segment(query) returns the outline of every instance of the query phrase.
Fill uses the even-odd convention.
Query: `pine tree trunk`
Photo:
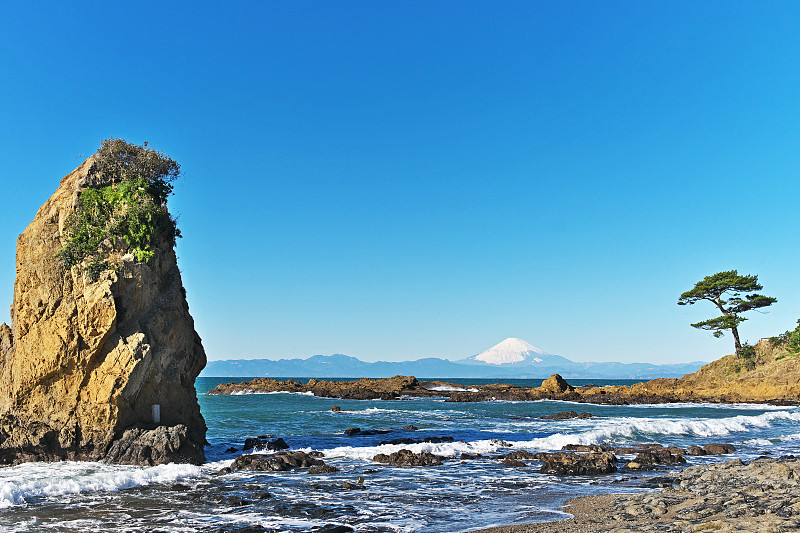
[[[737,359],[740,359],[740,351],[742,346],[740,340],[737,327],[735,327],[735,326],[731,328],[735,343],[735,352]]]

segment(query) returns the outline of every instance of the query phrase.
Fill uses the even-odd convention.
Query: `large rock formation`
[[[65,224],[83,188],[108,185],[92,167],[97,156],[92,156],[66,177],[18,239],[11,327],[0,325],[0,464],[42,460],[100,460],[128,464],[156,464],[174,461],[203,463],[206,427],[196,398],[195,379],[206,363],[206,356],[190,315],[172,245],[166,242],[156,248],[154,257],[144,264],[109,241],[106,252],[111,268],[101,272],[98,279],[92,282],[78,265],[67,270],[57,255],[65,243]]]

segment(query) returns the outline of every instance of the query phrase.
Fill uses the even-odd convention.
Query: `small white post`
[[[152,404],[152,415],[153,423],[158,424],[160,424],[160,404]]]

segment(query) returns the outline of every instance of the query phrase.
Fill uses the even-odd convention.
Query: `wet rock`
[[[355,484],[347,482],[342,485],[342,489],[349,490],[362,490],[366,488],[364,482],[363,476],[358,478],[357,482]]]
[[[234,460],[230,468],[234,470],[277,471],[284,471],[296,468],[324,465],[324,461],[316,459],[301,451],[293,451],[291,452],[280,452],[272,454],[249,454],[240,456]]]
[[[418,429],[416,426],[412,425],[407,425],[402,428],[403,430],[412,431],[417,431]]]
[[[429,452],[425,452],[415,453],[407,449],[402,449],[389,455],[383,454],[378,454],[373,457],[373,461],[396,466],[439,466],[446,458],[442,456],[435,455]]]
[[[702,447],[694,445],[687,447],[687,452],[689,455],[696,456],[702,456],[707,455],[705,451],[704,451]]]
[[[595,452],[584,454],[560,452],[545,454],[536,454],[544,463],[541,470],[542,473],[560,475],[591,475],[612,473],[617,471],[616,465],[617,459],[612,453],[608,452],[599,453]]]
[[[104,459],[105,462],[120,464],[141,465],[157,465],[172,462],[191,462],[203,452],[196,450],[196,443],[189,438],[188,427],[181,425],[175,426],[160,426],[154,429],[134,428],[126,430],[120,438],[113,442]]]
[[[239,451],[237,448],[233,447],[228,447],[230,448],[226,449],[224,453],[228,454],[237,452]]]
[[[703,446],[703,450],[706,454],[711,455],[719,455],[732,453],[735,451],[735,447],[731,444],[713,443]]]
[[[326,524],[326,525],[319,527],[312,528],[311,531],[314,533],[350,533],[354,531],[352,527],[344,525]]]
[[[477,459],[484,458],[484,456],[483,455],[479,453],[475,454],[465,453],[460,454],[460,459],[465,460]]]
[[[616,449],[614,449],[610,446],[600,445],[587,445],[570,444],[562,446],[562,451],[592,452],[599,452],[612,451],[612,449],[617,453]]]
[[[312,475],[325,474],[329,474],[334,473],[340,471],[340,469],[336,467],[328,465],[317,465],[309,467],[308,474]]]
[[[335,412],[340,412],[342,411],[341,407],[335,405],[331,407],[330,411]]]
[[[285,450],[290,448],[286,442],[282,438],[278,438],[277,440],[271,441],[267,443],[267,449],[273,451],[278,451]]]
[[[545,420],[563,420],[576,418],[579,419],[584,419],[596,417],[593,414],[586,412],[579,413],[575,411],[566,411],[542,416],[541,415],[540,419]]]
[[[399,439],[395,439],[388,441],[383,441],[378,444],[380,445],[390,444],[393,445],[409,444],[426,443],[434,443],[453,442],[455,438],[451,437],[446,436],[442,437],[429,437],[422,439],[403,438]]]
[[[348,436],[352,436],[357,434],[361,432],[361,429],[356,427],[352,427],[345,430],[344,430],[343,434]]]
[[[314,458],[319,458],[324,457],[324,453],[320,451],[310,451],[309,453],[308,451],[308,456]]]
[[[502,460],[506,459],[515,460],[531,460],[537,458],[537,454],[532,453],[526,450],[517,450],[506,454],[495,457],[495,459]]]
[[[502,460],[502,464],[506,466],[517,467],[525,467],[526,465],[524,462],[507,457]]]
[[[245,451],[255,448],[262,448],[266,447],[267,440],[257,437],[254,438],[246,438],[244,442],[242,450]]]

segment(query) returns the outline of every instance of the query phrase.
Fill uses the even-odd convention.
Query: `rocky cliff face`
[[[0,463],[45,460],[99,460],[128,464],[158,464],[172,461],[202,463],[206,429],[196,397],[194,381],[207,360],[187,305],[174,250],[168,242],[158,247],[148,263],[137,262],[121,248],[107,242],[109,263],[116,268],[103,271],[94,282],[77,266],[67,270],[56,256],[65,242],[65,223],[82,188],[106,184],[92,170],[94,155],[66,177],[18,239],[11,327],[0,325]]]

